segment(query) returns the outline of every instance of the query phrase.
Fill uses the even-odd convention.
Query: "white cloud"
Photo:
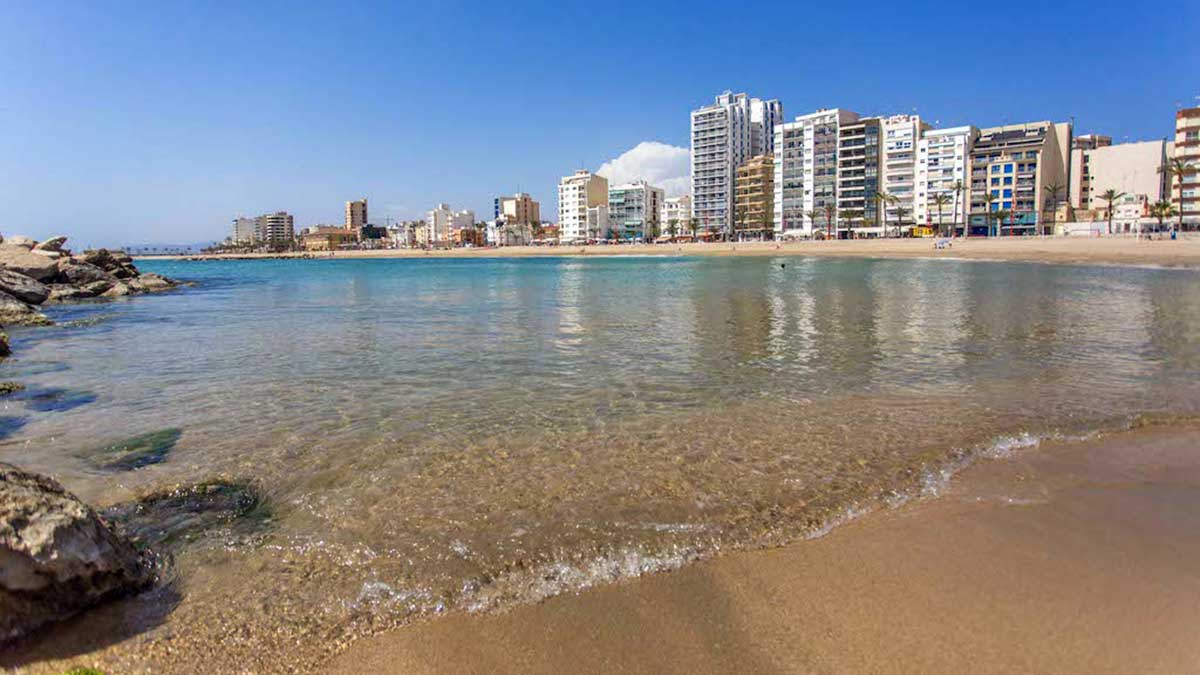
[[[609,179],[610,185],[643,179],[653,185],[663,188],[668,197],[683,195],[690,193],[690,152],[687,148],[679,147],[655,141],[644,141],[617,157],[602,164],[596,173]]]

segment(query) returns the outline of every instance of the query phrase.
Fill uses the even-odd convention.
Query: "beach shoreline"
[[[1111,434],[1083,442],[1049,442],[1006,459],[983,460],[962,471],[937,497],[861,517],[820,538],[760,551],[726,553],[673,572],[622,581],[492,615],[455,613],[360,641],[325,665],[329,672],[691,672],[1186,672],[1200,667],[1200,647],[1190,629],[1200,621],[1200,578],[1191,569],[1200,547],[1191,525],[1200,514],[1200,425],[1189,423]]]
[[[1087,238],[1083,237],[1013,237],[1009,238],[956,238],[950,248],[935,249],[933,239],[894,239],[819,241],[610,245],[606,246],[518,246],[498,248],[410,249],[349,250],[334,253],[316,252],[183,255],[169,256],[134,256],[138,259],[153,260],[183,259],[192,260],[268,259],[280,258],[339,259],[445,258],[449,259],[557,257],[666,256],[768,256],[967,259],[1083,264],[1152,265],[1180,267],[1200,267],[1200,239],[1187,237],[1176,240],[1140,240],[1130,237]]]

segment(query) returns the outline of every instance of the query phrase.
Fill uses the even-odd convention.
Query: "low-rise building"
[[[334,251],[357,243],[358,239],[357,233],[344,227],[328,226],[314,226],[306,229],[300,238],[305,251]]]
[[[691,198],[689,194],[677,197],[664,199],[659,221],[660,225],[660,236],[673,237],[686,235],[691,233],[692,221]]]
[[[1089,135],[1077,138],[1071,154],[1070,198],[1072,207],[1083,212],[1107,208],[1107,203],[1100,197],[1109,190],[1132,195],[1144,195],[1154,202],[1167,198],[1169,194],[1169,174],[1164,170],[1172,153],[1172,143],[1160,140],[1117,144],[1113,145],[1108,137]]]

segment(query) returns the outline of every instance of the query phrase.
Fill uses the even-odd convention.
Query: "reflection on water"
[[[221,478],[252,482],[270,506],[270,526],[250,537],[233,530],[204,538],[177,555],[174,574],[181,600],[167,621],[203,639],[245,625],[241,638],[220,638],[231,664],[260,664],[300,636],[319,636],[307,649],[406,620],[413,613],[523,601],[633,573],[670,567],[721,548],[764,545],[807,535],[852,511],[919,492],[939,471],[1003,437],[1085,431],[1117,425],[1134,413],[1194,413],[1200,367],[1200,276],[1194,272],[922,260],[611,258],[607,259],[295,261],[145,264],[151,270],[201,282],[180,294],[59,310],[69,328],[18,331],[4,377],[82,404],[40,411],[18,398],[3,403],[9,437],[0,443],[0,459],[56,475],[86,499],[107,505],[174,484]],[[79,452],[174,427],[183,432],[165,460],[119,474],[98,472]],[[168,666],[188,651],[113,655],[117,666],[145,660]]]

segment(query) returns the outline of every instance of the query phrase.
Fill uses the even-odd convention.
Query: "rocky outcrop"
[[[66,237],[59,236],[40,242],[21,236],[11,236],[7,238],[0,237],[0,325],[44,325],[51,322],[35,308],[45,303],[71,301],[93,298],[111,298],[169,290],[179,285],[177,281],[155,274],[143,274],[136,268],[131,257],[123,252],[98,249],[75,255],[65,248]]]
[[[46,256],[34,254],[26,247],[11,244],[7,242],[0,245],[0,265],[5,269],[34,279],[41,282],[51,281],[58,273],[57,261]]]
[[[86,608],[145,587],[153,578],[152,558],[111,527],[90,508],[52,479],[26,472],[6,464],[0,464],[0,642],[20,637],[46,624],[64,619]]]
[[[50,294],[50,289],[44,284],[30,277],[8,269],[1,269],[0,274],[0,290],[24,302],[36,305],[45,302]]]

